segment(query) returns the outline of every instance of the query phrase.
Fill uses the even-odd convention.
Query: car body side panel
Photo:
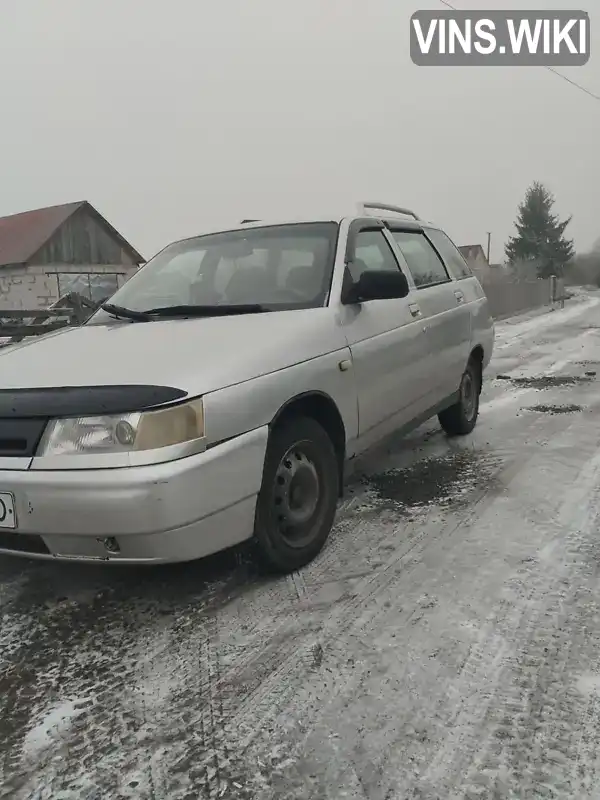
[[[347,219],[342,221],[329,305],[335,309],[338,322],[352,353],[356,392],[358,399],[359,442],[356,450],[363,451],[366,441],[378,441],[393,419],[406,421],[410,419],[419,400],[427,394],[426,381],[430,369],[428,348],[423,319],[414,317],[409,309],[414,300],[414,290],[406,297],[393,300],[379,300],[350,305],[342,305],[341,298],[345,269],[346,245],[351,222]],[[382,234],[396,260],[398,269],[404,273],[410,285],[410,276],[405,265],[383,229]]]
[[[471,319],[470,306],[465,300],[461,305],[454,294],[459,287],[456,281],[420,288],[415,293],[415,298],[419,304],[426,320],[428,342],[431,353],[430,392],[430,404],[437,403],[458,389],[471,349]]]
[[[397,414],[405,421],[410,419],[414,405],[423,395],[422,385],[423,377],[430,367],[427,339],[422,320],[413,318],[409,309],[412,297],[403,299],[374,301],[340,308],[340,322],[352,352],[359,408],[359,428],[361,437]]]
[[[487,367],[490,362],[493,353],[495,330],[494,322],[490,314],[488,301],[484,290],[475,276],[457,281],[455,285],[463,291],[470,311],[471,321],[471,350],[480,345],[483,351],[483,369]]]
[[[489,312],[489,307],[485,293],[481,285],[454,243],[443,231],[435,226],[428,224],[425,228],[425,233],[445,264],[448,272],[455,279],[454,289],[462,292],[464,296],[464,305],[468,305],[471,325],[471,351],[478,346],[483,349],[483,368],[485,369],[491,360],[495,333],[493,320]]]
[[[334,352],[243,383],[204,395],[204,403],[207,439],[211,442],[218,442],[271,423],[278,412],[289,401],[310,393],[318,393],[333,400],[339,411],[345,428],[348,449],[351,454],[358,432],[358,416],[354,372],[351,366],[352,356],[349,348],[345,346]]]

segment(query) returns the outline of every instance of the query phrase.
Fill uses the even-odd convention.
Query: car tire
[[[441,412],[438,416],[439,421],[444,431],[450,436],[466,435],[472,432],[477,422],[479,411],[479,400],[481,391],[482,379],[481,365],[476,359],[470,358],[462,377],[459,389],[459,400],[455,404]]]
[[[340,474],[338,460],[332,441],[324,429],[313,419],[299,416],[289,419],[272,430],[267,449],[262,483],[257,502],[254,533],[261,561],[271,571],[289,573],[309,563],[322,549],[333,525],[339,493]]]

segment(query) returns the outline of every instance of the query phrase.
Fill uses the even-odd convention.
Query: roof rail
[[[243,219],[241,222],[241,224],[248,224],[258,222],[261,220],[253,219]]]
[[[413,217],[415,220],[419,221],[420,217],[413,211],[399,206],[377,202],[362,202],[362,208],[365,209],[387,211]]]

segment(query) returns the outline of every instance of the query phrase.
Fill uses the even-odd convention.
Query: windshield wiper
[[[146,310],[142,312],[147,318],[156,317],[201,317],[259,313],[268,312],[270,309],[259,304],[215,305],[198,305],[188,304],[155,308]]]
[[[145,312],[137,311],[109,303],[100,304],[100,308],[109,314],[119,319],[129,319],[135,321],[150,321],[151,317]]]

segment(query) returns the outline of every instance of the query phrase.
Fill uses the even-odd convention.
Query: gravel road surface
[[[209,798],[268,800],[442,800],[558,798],[600,798],[600,298],[590,295],[554,312],[499,324],[495,356],[488,374],[477,431],[463,440],[447,440],[434,421],[365,460],[341,507],[335,530],[323,554],[304,571],[279,580],[262,576],[245,548],[190,565],[148,570],[40,563],[0,557],[0,797],[15,800],[194,800]]]

